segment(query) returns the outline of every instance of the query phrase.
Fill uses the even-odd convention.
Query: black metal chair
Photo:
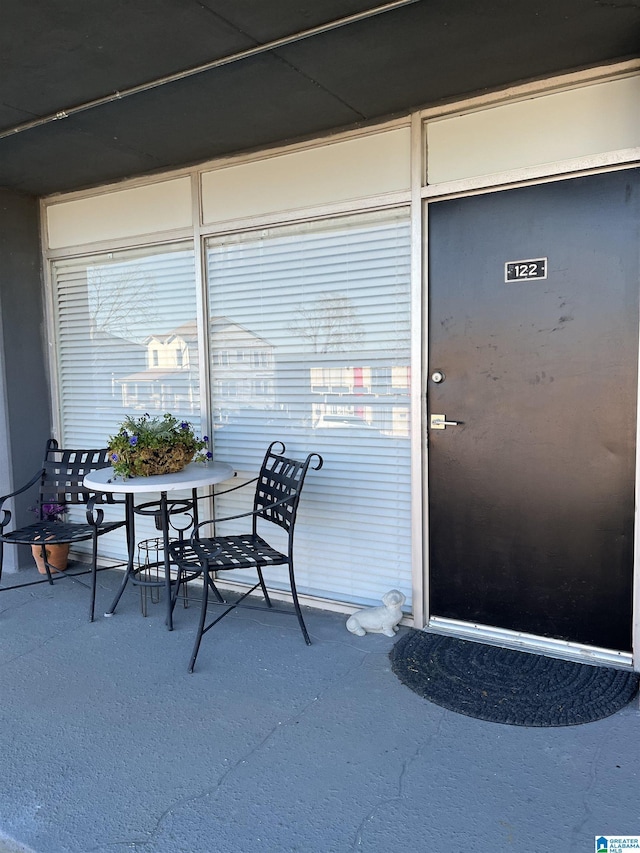
[[[90,622],[94,619],[97,567],[97,543],[100,536],[126,525],[126,520],[104,521],[104,510],[94,504],[118,504],[124,502],[110,494],[95,494],[88,491],[83,485],[84,476],[91,471],[110,466],[108,449],[61,449],[55,439],[50,439],[47,443],[42,467],[27,484],[13,492],[0,498],[0,508],[2,515],[0,522],[0,577],[1,579],[5,544],[40,546],[46,575],[43,579],[0,588],[0,592],[46,582],[53,584],[55,578],[70,577],[76,579],[79,575],[91,573]],[[72,544],[87,540],[92,540],[91,566],[89,570],[69,573],[60,571],[48,561],[47,546],[67,543]],[[27,493],[31,488],[34,492],[34,509],[38,520],[32,524],[10,531],[12,515],[10,510],[5,508],[6,502],[20,494]],[[47,518],[47,509],[52,505],[63,510],[75,505],[86,505],[86,522],[69,522],[56,518]]]
[[[171,543],[169,547],[171,558],[179,569],[173,595],[174,606],[182,585],[199,576],[204,576],[200,618],[195,642],[189,666],[189,673],[193,671],[203,635],[235,608],[240,607],[292,614],[289,610],[275,608],[270,600],[262,570],[271,566],[288,565],[290,587],[294,608],[305,642],[310,645],[311,641],[305,625],[296,589],[293,556],[294,529],[300,496],[308,469],[319,470],[323,464],[323,458],[317,453],[310,453],[303,462],[283,456],[286,449],[282,442],[276,441],[268,447],[258,477],[232,489],[225,490],[224,494],[256,483],[252,510],[237,515],[203,521],[195,526],[190,539]],[[257,572],[258,581],[234,602],[225,601],[212,577],[212,573],[249,568]],[[251,531],[243,535],[224,535],[208,537],[202,535],[203,527],[246,517],[252,519]],[[285,554],[273,548],[257,531],[265,526],[263,522],[278,526],[287,533],[288,546]],[[210,588],[216,598],[213,603],[225,607],[224,612],[206,625]],[[266,606],[252,606],[244,601],[260,586]]]

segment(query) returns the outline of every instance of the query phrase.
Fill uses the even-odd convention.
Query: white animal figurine
[[[347,630],[358,636],[363,636],[367,633],[382,633],[389,637],[394,637],[403,615],[401,608],[407,598],[397,589],[392,589],[382,597],[383,606],[369,607],[357,611],[349,617],[346,623]]]

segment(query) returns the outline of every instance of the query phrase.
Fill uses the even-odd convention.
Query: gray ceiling
[[[221,155],[362,124],[446,100],[560,72],[640,55],[640,0],[418,0],[409,5],[88,110],[0,139],[0,186],[36,195],[71,189],[205,160]],[[166,76],[384,4],[379,0],[53,0],[2,0],[0,7],[0,131]]]

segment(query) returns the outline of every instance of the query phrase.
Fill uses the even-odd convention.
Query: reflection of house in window
[[[392,391],[392,368],[388,366],[383,367],[374,367],[372,370],[372,392],[378,394],[390,394]]]
[[[236,399],[238,396],[238,383],[234,381],[225,380],[227,381],[217,381],[215,386],[218,392],[218,396],[223,399]]]
[[[147,350],[147,369],[116,380],[121,386],[123,407],[128,408],[162,411],[177,410],[183,412],[197,412],[199,407],[199,387],[197,369],[198,362],[197,351],[198,340],[196,322],[192,321],[181,326],[167,334],[150,335],[145,342]]]
[[[315,427],[342,427],[357,426],[376,429],[385,434],[396,436],[407,436],[409,432],[409,408],[410,368],[405,365],[344,366],[346,365],[328,365],[310,367],[310,383],[312,393],[316,398],[312,404],[312,418]]]
[[[253,367],[263,368],[267,368],[269,365],[270,357],[270,353],[265,350],[254,350],[251,355],[252,359],[252,363]]]
[[[211,367],[213,400],[218,412],[214,415],[216,421],[224,420],[231,411],[252,407],[271,408],[275,405],[275,387],[274,346],[264,339],[243,326],[223,317],[211,319]]]
[[[273,382],[266,380],[254,380],[252,390],[254,395],[262,397],[273,395]]]
[[[312,391],[316,393],[346,394],[353,390],[355,386],[355,371],[362,371],[362,368],[340,367],[315,367],[311,368],[311,383]]]
[[[196,321],[191,321],[166,334],[151,334],[146,340],[146,369],[115,380],[121,386],[123,407],[143,410],[197,412],[199,407],[198,342]],[[220,421],[224,411],[255,405],[273,407],[275,395],[274,347],[261,337],[224,317],[211,319],[211,355],[214,404],[219,407],[215,418]]]

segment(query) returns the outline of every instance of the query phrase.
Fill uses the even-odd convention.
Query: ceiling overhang
[[[113,0],[109,3],[66,0],[62,7],[47,0],[4,0],[0,48],[0,186],[35,195],[65,191],[196,163],[218,157],[369,124],[432,105],[570,71],[603,65],[638,56],[640,44],[640,0],[606,4],[593,0],[558,0],[544,4],[519,0],[402,0],[377,4],[369,0],[192,0]]]

